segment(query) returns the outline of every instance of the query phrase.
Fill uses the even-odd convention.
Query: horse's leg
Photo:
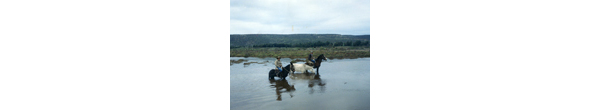
[[[319,74],[319,68],[317,68],[317,74]]]
[[[310,73],[308,72],[312,71],[312,69],[308,67],[305,67],[305,72],[303,73]]]

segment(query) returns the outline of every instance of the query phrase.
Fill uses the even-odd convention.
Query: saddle
[[[314,66],[314,63],[308,59],[307,59],[305,64],[310,66]]]
[[[279,76],[279,74],[281,71],[280,72],[278,68],[277,68],[272,69],[275,70],[275,76]]]

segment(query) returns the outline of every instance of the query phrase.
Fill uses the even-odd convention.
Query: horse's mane
[[[290,69],[290,65],[289,64],[286,66],[282,68],[285,68]]]
[[[284,78],[287,77],[288,74],[291,69],[292,71],[292,68],[290,64],[289,64],[281,69],[284,70],[279,74],[282,76],[279,76]],[[284,74],[281,74],[282,73]]]
[[[292,67],[290,67],[294,65],[289,64],[282,68],[283,69],[285,70],[283,71],[287,71],[292,70]]]
[[[321,59],[325,58],[324,55],[325,54],[320,54],[317,58],[317,59]]]

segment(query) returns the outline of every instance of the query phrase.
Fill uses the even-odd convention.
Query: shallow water
[[[231,63],[230,68],[230,109],[236,110],[259,109],[263,110],[266,109],[320,109],[349,110],[364,110],[370,108],[370,58],[348,59],[330,59],[322,63],[318,74],[297,72],[287,77],[283,80],[277,77],[273,80],[268,80],[268,73],[270,69],[274,69],[274,58],[256,58],[230,57],[230,60],[238,61],[240,59],[249,60],[237,63]],[[281,60],[283,66],[290,64],[291,59],[283,58]]]

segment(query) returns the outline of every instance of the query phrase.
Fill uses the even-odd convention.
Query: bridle
[[[319,55],[321,56],[317,57],[317,59],[319,62],[319,65],[321,63],[323,59],[328,59],[323,55]],[[319,60],[319,59],[320,59],[321,60]],[[316,61],[315,62],[316,64]]]

